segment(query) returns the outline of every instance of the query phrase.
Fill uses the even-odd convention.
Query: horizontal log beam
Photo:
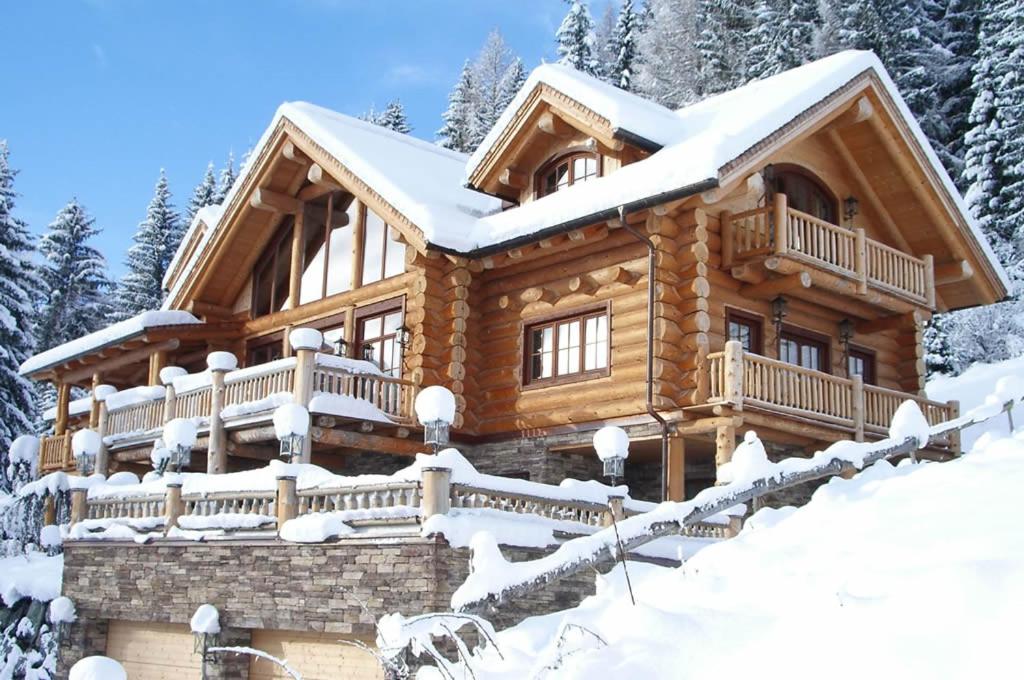
[[[891,330],[914,330],[924,323],[926,319],[924,314],[917,309],[907,314],[900,314],[889,316],[867,321],[858,322],[855,327],[858,333],[869,334]]]
[[[297,198],[265,188],[256,188],[253,193],[250,199],[250,206],[256,209],[286,214],[296,214],[302,209],[302,202]]]
[[[946,263],[936,264],[934,268],[934,280],[936,286],[946,285],[970,279],[974,273],[973,268],[967,260],[959,260]]]
[[[784,293],[788,293],[800,289],[809,289],[812,284],[811,276],[808,272],[804,271],[785,276],[767,280],[761,283],[750,284],[742,286],[739,292],[742,296],[763,299],[768,299]]]

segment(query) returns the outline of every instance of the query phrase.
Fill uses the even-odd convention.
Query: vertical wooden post
[[[288,520],[293,519],[298,516],[298,507],[297,486],[296,477],[292,476],[283,476],[277,478],[277,491],[275,508],[276,512],[278,533]]]
[[[362,285],[363,271],[363,254],[365,246],[365,227],[366,205],[357,199],[354,199],[354,206],[355,220],[352,243],[352,272],[351,289],[355,290]]]
[[[71,385],[60,381],[57,385],[57,401],[54,428],[55,435],[63,435],[67,430],[68,417]]]
[[[858,277],[857,292],[858,295],[866,295],[868,291],[867,278],[867,243],[865,231],[862,227],[855,229],[855,244],[854,259],[855,271]]]
[[[167,483],[165,491],[165,531],[178,525],[178,520],[184,511],[182,499],[182,482],[175,476],[175,480]]]
[[[152,353],[149,357],[149,366],[148,385],[153,386],[161,384],[160,377],[160,372],[167,364],[167,353],[164,349]]]
[[[960,456],[962,452],[961,434],[961,430],[957,429],[949,433],[948,445],[951,452],[954,456]],[[948,419],[954,419],[960,416],[960,400],[951,400],[946,402],[949,410]]]
[[[779,255],[783,255],[787,253],[789,249],[788,236],[788,205],[787,196],[782,193],[777,193],[774,197],[773,213],[774,217],[775,236],[775,254]]]
[[[357,337],[355,315],[355,306],[349,306],[344,309],[344,322],[343,330],[346,348],[346,355],[353,358],[357,357],[357,349],[355,345]]]
[[[736,436],[735,427],[731,425],[723,425],[716,428],[716,452],[715,459],[717,472],[723,465],[731,461],[732,455],[735,448]],[[722,480],[718,480],[720,484]]]
[[[56,524],[56,506],[54,496],[48,493],[44,498],[43,507],[43,525],[47,526]]]
[[[734,258],[734,226],[731,212],[727,211],[722,211],[719,216],[721,232],[721,258],[722,268],[726,269],[732,266]]]
[[[97,432],[100,438],[100,447],[97,453],[96,464],[96,472],[105,476],[109,476],[109,452],[105,440],[108,427],[108,421],[109,417],[107,404],[105,398],[99,402],[99,412],[97,428]]]
[[[925,295],[929,310],[934,310],[936,305],[936,298],[934,272],[934,257],[930,254],[925,254],[923,258],[925,269],[924,275]]]
[[[87,513],[87,498],[88,488],[73,488],[70,490],[71,502],[71,510],[70,523],[72,526],[86,519]]]
[[[209,420],[207,474],[221,474],[226,472],[227,464],[227,437],[221,412],[225,405],[225,373],[237,367],[237,360],[233,354],[225,352],[215,352],[208,355],[207,363],[211,373],[211,410]]]
[[[89,423],[89,427],[94,429],[98,426],[99,418],[99,406],[100,400],[97,399],[96,392],[101,383],[101,375],[98,373],[94,373],[92,377],[91,392],[91,402]]]
[[[612,526],[613,520],[619,522],[625,519],[624,510],[624,496],[608,496],[608,509],[604,514],[602,521],[603,527]]]
[[[423,467],[422,472],[422,487],[421,518],[425,520],[433,516],[447,514],[450,509],[450,491],[451,469],[443,467]]]
[[[312,398],[315,367],[316,361],[316,352],[323,346],[323,337],[320,332],[312,329],[296,329],[289,334],[289,341],[295,352],[296,362],[293,386],[293,402],[308,408]],[[306,436],[303,440],[303,449],[299,460],[293,461],[299,463],[309,463],[311,459],[311,437]]]
[[[166,424],[177,417],[177,397],[172,375],[165,371],[165,377],[170,379],[163,380],[165,391],[165,401],[163,415],[163,423]]]
[[[863,379],[861,375],[851,375],[852,389],[852,417],[854,425],[854,440],[857,442],[864,442],[865,410],[865,395]]]
[[[678,502],[685,501],[685,441],[683,437],[678,435],[671,435],[669,439],[668,460],[668,500]]]
[[[305,205],[303,202],[294,216],[289,284],[289,298],[290,309],[295,310],[300,305],[301,284],[304,265],[304,223]],[[324,264],[325,270],[329,264],[325,260]]]
[[[724,375],[723,396],[726,402],[731,404],[735,410],[742,410],[744,393],[743,352],[742,344],[738,341],[732,340],[726,342],[724,354]]]

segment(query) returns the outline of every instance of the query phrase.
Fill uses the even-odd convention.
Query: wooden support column
[[[936,302],[934,257],[930,253],[923,256],[925,272],[925,297],[929,310],[934,310],[936,307]]]
[[[303,202],[294,217],[289,278],[289,304],[291,309],[296,309],[299,305],[302,278],[304,263],[304,225],[305,205]],[[324,268],[327,271],[327,263],[325,259]]]
[[[736,432],[735,427],[728,425],[718,426],[716,433],[716,452],[715,456],[716,470],[720,470],[723,465],[731,461],[733,452],[736,444]]]
[[[954,456],[958,456],[962,454],[961,434],[961,430],[953,430],[949,435],[949,441],[948,443],[950,451]],[[960,400],[951,400],[947,402],[949,409],[949,419],[957,419],[960,415]]]
[[[56,525],[56,506],[54,496],[51,494],[47,494],[44,499],[43,512],[43,526]]]
[[[855,269],[858,278],[857,285],[857,295],[867,295],[868,291],[867,270],[867,241],[865,231],[862,227],[855,229],[855,249],[854,253]]]
[[[735,237],[732,216],[729,211],[722,211],[719,215],[719,219],[721,231],[721,261],[723,269],[727,269],[732,267],[734,259],[734,243]]]
[[[71,385],[64,382],[59,382],[56,386],[57,396],[56,413],[54,427],[54,431],[55,435],[64,435],[67,429]]]
[[[425,467],[422,471],[422,486],[423,490],[421,512],[421,518],[425,520],[433,516],[447,514],[450,509],[450,491],[451,469],[442,467]]]
[[[208,367],[211,373],[211,410],[209,416],[209,432],[207,466],[207,474],[224,474],[227,470],[227,436],[221,412],[225,405],[225,373],[237,367],[237,360],[234,355],[226,352],[216,352],[210,354],[207,360]]]
[[[296,362],[293,386],[293,402],[308,408],[313,392],[313,380],[316,361],[315,355],[322,345],[323,341],[322,334],[311,329],[298,329],[290,334],[289,339],[296,356]],[[311,459],[311,450],[312,436],[308,436],[303,439],[303,450],[297,463],[309,463]]]
[[[726,342],[724,354],[724,371],[723,394],[724,400],[732,405],[735,410],[742,410],[744,393],[743,386],[744,382],[743,371],[743,351],[742,344],[738,341],[732,340]]]
[[[865,410],[865,396],[863,378],[860,374],[851,375],[852,387],[852,412],[854,424],[854,440],[857,442],[864,442]]]
[[[669,439],[668,460],[668,500],[678,502],[685,501],[685,441],[683,437],[678,435],[671,435]]]
[[[87,513],[87,498],[88,488],[73,488],[70,490],[71,502],[70,524],[73,526],[86,519]]]
[[[354,227],[352,243],[352,272],[351,289],[356,290],[362,285],[363,271],[363,255],[365,244],[365,238],[366,206],[359,199],[354,199],[354,209],[356,217]]]
[[[297,517],[298,512],[297,482],[296,477],[285,476],[277,478],[277,494],[275,506],[276,506],[277,525],[278,533],[286,522]]]
[[[148,379],[147,384],[151,386],[161,385],[159,375],[160,371],[167,365],[167,352],[164,348],[153,352],[149,356],[149,362]]]
[[[109,475],[109,451],[105,442],[105,438],[108,428],[108,409],[105,398],[98,402],[98,408],[97,431],[100,438],[100,447],[97,453],[96,462],[96,472],[105,476]]]
[[[97,399],[96,394],[97,388],[101,383],[101,377],[100,373],[94,373],[92,377],[91,386],[91,402],[89,422],[89,428],[94,429],[98,426],[99,420],[100,401]]]
[[[774,198],[773,214],[774,220],[775,254],[782,255],[788,253],[788,205],[787,196],[782,193],[777,193]]]
[[[182,489],[181,479],[176,476],[175,481],[167,483],[165,490],[165,532],[171,528],[177,526],[179,517],[183,514]]]

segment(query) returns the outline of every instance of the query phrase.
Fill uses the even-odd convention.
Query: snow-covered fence
[[[224,514],[249,514],[272,515],[276,495],[272,492],[248,492],[244,493],[230,492],[186,495],[182,497],[183,516],[210,516]]]
[[[332,488],[320,488],[297,491],[298,505],[298,514],[332,511],[367,510],[405,506],[419,508],[421,503],[421,486],[419,482],[411,481]]]
[[[137,518],[162,516],[165,512],[165,495],[151,495],[121,498],[95,499],[86,504],[86,516],[82,519]]]

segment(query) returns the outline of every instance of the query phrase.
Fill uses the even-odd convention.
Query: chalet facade
[[[391,472],[423,448],[410,405],[419,387],[445,384],[458,398],[452,441],[483,471],[546,482],[597,475],[589,435],[605,423],[625,426],[635,442],[627,478],[638,497],[681,499],[714,482],[716,467],[729,459],[739,428],[752,428],[780,450],[812,452],[831,440],[880,438],[901,401],[915,399],[934,422],[956,413],[957,405],[925,398],[922,325],[936,312],[996,302],[1006,296],[1006,279],[948,177],[876,57],[849,51],[674,112],[557,65],[538,67],[472,158],[302,102],[282,105],[224,204],[199,212],[167,273],[165,307],[38,355],[25,363],[23,374],[58,386],[54,433],[43,441],[42,470],[71,468],[70,437],[77,428],[94,427],[105,437],[101,469],[144,471],[163,424],[173,417],[197,417],[202,433],[192,467],[219,473],[261,466],[278,452],[269,414],[293,398],[308,404],[316,420],[308,453],[311,461],[336,472]],[[287,337],[297,327],[321,330],[322,346],[293,349]],[[208,370],[207,355],[229,351],[240,368]],[[71,387],[91,389],[91,396],[72,402]]]

